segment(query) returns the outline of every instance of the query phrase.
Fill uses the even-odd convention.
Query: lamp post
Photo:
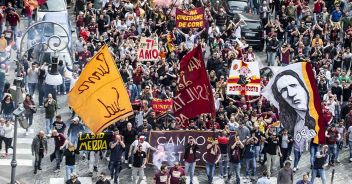
[[[15,184],[17,162],[16,158],[17,148],[17,134],[18,122],[23,127],[22,121],[24,109],[20,104],[20,99],[22,95],[21,88],[21,84],[23,79],[21,76],[21,70],[22,64],[20,63],[23,59],[23,55],[31,48],[40,44],[48,46],[52,50],[54,51],[54,55],[68,47],[69,37],[68,33],[63,26],[57,23],[48,21],[43,21],[41,22],[35,23],[28,27],[22,36],[19,47],[18,60],[16,61],[17,69],[15,82],[16,86],[16,94],[15,105],[17,109],[12,113],[15,115],[14,131],[13,146],[13,154],[11,164],[11,184]],[[37,43],[28,49],[23,53],[23,41],[25,40],[25,36],[34,28],[40,25],[44,25],[47,24],[52,24],[53,26],[57,26],[63,30],[66,34],[68,40],[61,48],[62,42],[61,37],[56,35],[51,35],[47,40],[40,43]],[[56,79],[58,79],[57,74],[58,73],[50,71],[48,76],[52,76],[57,77],[53,80],[57,83]],[[57,59],[51,64],[55,67],[57,72]],[[52,44],[53,39],[57,39],[57,42]],[[62,82],[62,77],[61,80]]]

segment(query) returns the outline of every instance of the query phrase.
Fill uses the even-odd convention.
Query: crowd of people
[[[310,140],[305,140],[305,149],[296,145],[291,135],[286,128],[281,126],[277,110],[264,97],[230,96],[226,94],[226,83],[232,60],[237,59],[250,62],[260,62],[252,46],[246,43],[246,38],[240,33],[243,20],[229,11],[225,3],[199,0],[185,1],[179,4],[172,2],[167,6],[157,1],[123,0],[77,0],[73,2],[78,40],[73,43],[75,63],[71,70],[61,64],[58,71],[65,77],[65,70],[72,71],[71,86],[90,59],[103,45],[107,44],[115,60],[127,89],[134,108],[134,115],[127,120],[117,122],[106,130],[114,133],[108,152],[79,152],[76,147],[79,133],[90,132],[74,113],[68,123],[57,113],[58,108],[57,95],[66,94],[66,90],[51,90],[50,93],[43,88],[47,71],[41,64],[31,60],[24,62],[22,74],[25,79],[22,86],[27,95],[23,103],[28,124],[33,126],[33,116],[39,108],[44,108],[46,121],[43,128],[33,140],[32,151],[35,158],[34,174],[41,169],[41,161],[48,151],[47,138],[55,138],[55,152],[49,156],[51,160],[56,159],[55,170],[59,171],[64,157],[67,183],[79,183],[75,169],[77,154],[83,159],[89,158],[89,173],[98,172],[99,161],[103,155],[108,158],[111,182],[118,183],[119,174],[123,167],[130,167],[133,183],[143,180],[148,151],[158,151],[147,142],[151,130],[216,130],[216,139],[207,145],[206,168],[209,183],[213,182],[215,170],[219,169],[219,174],[225,181],[234,178],[238,184],[242,177],[255,178],[259,184],[270,183],[269,178],[273,176],[277,177],[277,184],[293,183],[293,175],[297,171],[301,156],[308,149],[310,153],[311,174],[305,174],[298,183],[313,183],[318,175],[324,184],[327,180],[325,171],[327,167],[333,167],[342,161],[339,155],[349,146],[349,162],[352,162],[352,132],[351,61],[352,57],[351,48],[352,35],[351,18],[351,2],[337,0],[317,0],[313,2],[300,0],[272,1],[248,0],[248,8],[245,13],[260,17],[265,40],[264,47],[267,57],[264,63],[269,66],[284,66],[299,62],[309,62],[313,66],[323,110],[323,115],[328,127],[326,131],[326,144],[322,145],[315,144]],[[214,92],[216,119],[205,113],[196,118],[189,120],[189,126],[185,127],[175,120],[166,124],[151,107],[152,98],[167,99],[174,97],[177,87],[178,64],[185,54],[199,44],[202,45],[209,79]],[[192,184],[196,165],[198,145],[191,137],[185,147],[183,163],[176,162],[172,165],[162,165],[155,174],[154,181],[158,184],[177,184],[186,182],[184,176],[189,176]],[[13,113],[15,105],[10,94],[9,83],[3,85],[4,91],[1,106],[2,119],[0,121],[0,148],[4,140],[6,153],[11,144],[13,133]],[[175,6],[187,10],[201,6],[205,8],[206,27],[197,29],[176,29],[175,14],[173,10]],[[152,62],[137,62],[139,41],[142,36],[159,38],[159,59]],[[16,33],[20,17],[10,5],[0,16],[0,23],[9,22],[7,32]],[[16,34],[5,34],[0,40],[0,53],[14,39]],[[109,183],[106,172],[100,172],[98,183]],[[261,86],[265,87],[271,76],[270,74],[261,76]],[[256,171],[260,165],[265,165],[265,170],[261,172]],[[31,97],[38,92],[38,101]],[[276,173],[276,162],[281,166]],[[245,173],[241,173],[241,167],[245,167]]]

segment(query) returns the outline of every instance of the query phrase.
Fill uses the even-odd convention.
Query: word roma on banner
[[[103,133],[97,134],[87,133],[83,133],[78,136],[78,148],[79,150],[92,151],[107,150],[108,148],[109,142],[110,142],[112,137],[112,133]]]
[[[105,44],[93,57],[83,70],[79,78],[68,95],[68,103],[81,118],[85,124],[93,133],[98,134],[111,124],[116,122],[133,114],[132,108],[127,91],[124,84],[121,76],[116,66],[113,58]]]
[[[190,10],[187,11],[187,10],[176,9],[176,27],[179,28],[201,28],[205,27],[204,8],[200,7],[202,8],[197,8]]]
[[[176,120],[184,126],[182,127],[188,127],[188,119],[194,118],[204,113],[211,113],[214,117],[215,113],[215,108],[213,95],[208,76],[205,69],[205,65],[203,60],[201,46],[199,45],[183,57],[180,63],[180,72],[178,76],[177,82],[178,84],[175,97],[174,98],[174,111],[176,116]]]
[[[159,56],[158,39],[157,37],[153,39],[145,37],[141,37],[137,55],[137,60],[140,61],[155,61],[157,60]]]

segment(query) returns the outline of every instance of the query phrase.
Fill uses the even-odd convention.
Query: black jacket
[[[193,150],[194,158],[196,158],[196,152],[199,148],[197,144],[194,144],[192,145],[188,143],[185,148],[184,160],[185,159],[187,159],[190,153],[191,148]]]

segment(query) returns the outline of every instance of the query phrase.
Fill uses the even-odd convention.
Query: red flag
[[[215,116],[215,107],[213,95],[212,90],[206,70],[202,54],[202,50],[200,44],[195,48],[183,57],[180,63],[180,69],[177,83],[178,83],[176,95],[174,98],[174,111],[178,122],[182,123],[183,127],[188,127],[188,119],[194,118],[204,113],[211,113],[214,118]]]

